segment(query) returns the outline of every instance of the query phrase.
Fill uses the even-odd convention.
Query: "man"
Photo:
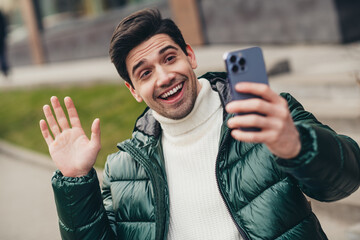
[[[0,8],[0,67],[3,74],[6,78],[8,76],[9,68],[7,60],[6,37],[7,39],[7,19],[5,14]]]
[[[111,59],[131,93],[138,102],[144,101],[149,107],[138,119],[131,139],[118,144],[119,151],[109,156],[106,163],[101,194],[93,166],[100,147],[100,119],[93,120],[91,141],[85,135],[72,100],[68,97],[64,100],[69,116],[71,128],[57,98],[52,96],[51,101],[56,117],[52,115],[50,106],[44,106],[44,114],[55,138],[52,137],[44,119],[40,121],[40,127],[52,158],[59,169],[52,179],[59,219],[61,234],[64,239],[290,239],[327,239],[302,192],[321,201],[334,201],[348,196],[359,187],[359,148],[353,140],[345,136],[339,135],[319,122],[288,94],[276,95],[267,85],[252,83],[242,83],[236,86],[237,91],[258,95],[263,98],[229,102],[229,89],[225,73],[209,73],[197,79],[193,71],[197,66],[195,55],[191,47],[185,43],[176,25],[170,19],[162,19],[157,10],[143,10],[129,16],[120,23],[113,35],[110,48]],[[246,132],[239,130],[240,127],[260,127],[260,132]],[[263,115],[233,115],[241,112],[259,112]]]

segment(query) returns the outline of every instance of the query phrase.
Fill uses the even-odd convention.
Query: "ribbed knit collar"
[[[181,119],[177,120],[167,118],[153,111],[153,115],[156,120],[161,123],[161,127],[165,133],[171,136],[175,137],[186,133],[191,131],[200,126],[210,118],[219,108],[221,104],[219,97],[217,93],[211,89],[210,83],[205,79],[199,79],[201,87],[199,94],[196,99],[194,107],[190,113],[185,117]]]

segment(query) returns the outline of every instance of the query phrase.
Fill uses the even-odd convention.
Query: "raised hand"
[[[226,105],[226,109],[228,113],[255,112],[262,113],[263,115],[252,114],[242,115],[238,115],[228,120],[228,127],[233,129],[231,133],[234,138],[240,141],[251,142],[258,142],[265,143],[271,152],[280,158],[289,159],[295,157],[300,153],[301,145],[298,132],[291,117],[286,100],[271,90],[269,86],[264,84],[243,82],[236,85],[235,89],[240,92],[253,94],[262,97],[262,99],[258,98],[249,99],[245,100],[233,101]],[[239,127],[254,127],[261,128],[261,131],[257,132],[240,131]]]
[[[100,120],[95,118],[91,128],[91,140],[88,139],[83,130],[74,104],[70,97],[66,97],[64,101],[68,114],[71,126],[70,126],[57,97],[51,97],[51,104],[54,110],[56,118],[53,115],[49,105],[45,105],[43,109],[49,128],[43,118],[40,122],[40,129],[49,149],[50,154],[57,167],[65,177],[78,177],[87,175],[95,163],[98,153],[101,149],[100,136]],[[51,130],[54,138],[50,133]]]

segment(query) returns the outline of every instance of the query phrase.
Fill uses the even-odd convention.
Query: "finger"
[[[288,106],[286,100],[279,96],[279,98],[281,98],[278,103],[269,102],[264,100],[260,98],[252,98],[252,99],[232,101],[226,105],[226,111],[229,113],[244,113],[255,112],[263,114],[269,116],[276,116],[280,118],[286,118],[289,113]]]
[[[71,98],[69,97],[65,97],[64,101],[68,112],[70,122],[73,128],[74,127],[80,127],[81,129],[81,123],[79,118],[78,115],[77,111]]]
[[[255,114],[248,114],[246,115],[242,115],[233,117],[228,120],[227,125],[229,128],[233,129],[237,129],[243,127],[259,127],[263,125],[263,120]]]
[[[101,143],[101,137],[100,124],[100,120],[101,119],[97,118],[93,121],[91,129],[91,140],[92,144],[98,148],[100,151]]]
[[[266,139],[270,137],[271,136],[271,132],[269,131],[251,132],[247,131],[243,131],[239,129],[235,129],[231,131],[231,134],[233,138],[239,141],[246,142],[260,143],[264,143]]]
[[[286,100],[283,104],[279,104],[265,101],[262,99],[256,98],[252,98],[254,99],[242,100],[234,101],[227,104],[226,109],[229,113],[244,113],[255,112],[260,113],[267,116],[274,116],[285,117],[289,111],[287,105]]]
[[[40,124],[39,122],[41,132],[48,146],[50,146],[50,145],[53,141],[53,139],[49,131],[46,121],[42,119],[41,121],[40,119]]]
[[[245,93],[249,93],[254,95],[259,96],[268,101],[273,102],[278,102],[281,97],[270,88],[269,85],[261,83],[247,82],[242,82],[235,85],[235,90],[239,92]]]
[[[51,109],[49,105],[45,105],[43,108],[43,111],[50,128],[50,129],[54,136],[55,138],[59,133],[60,135],[60,130],[58,125],[52,113]]]
[[[265,115],[269,115],[274,112],[274,110],[275,106],[272,104],[260,98],[250,98],[252,99],[243,100],[239,100],[233,101],[227,104],[226,107],[226,111],[229,113],[243,113],[256,112],[261,113]]]
[[[56,118],[59,125],[62,130],[68,129],[69,127],[68,121],[64,112],[57,97],[56,96],[52,96],[50,100],[55,113]]]
[[[258,115],[254,114],[255,115],[247,115],[236,117],[229,119],[228,124],[229,128],[232,128],[232,136],[236,139],[240,141],[259,142],[265,143],[269,143],[278,141],[279,137],[282,135],[284,126],[286,126],[283,121],[273,117],[262,117]],[[262,130],[255,132],[248,131],[244,131],[240,128],[248,128],[250,127],[260,128]]]
[[[228,120],[227,124],[229,128],[234,129],[251,127],[255,127],[260,128],[264,130],[270,129],[271,130],[279,131],[279,130],[283,129],[286,124],[283,120],[276,117],[273,117],[256,114],[245,114],[243,115],[238,115],[233,117]]]
[[[272,118],[256,114],[248,114],[244,115],[236,116],[234,117],[229,119],[227,123],[228,127],[232,129],[245,128],[254,127],[259,128],[263,130],[268,129],[277,129],[280,121],[279,122],[276,118]]]

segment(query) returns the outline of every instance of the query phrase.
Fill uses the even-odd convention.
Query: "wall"
[[[198,0],[198,4],[204,33],[204,40],[206,44],[296,44],[300,43],[331,44],[344,43],[360,40],[360,30],[358,26],[360,21],[360,1],[356,0],[246,0]],[[48,62],[54,62],[108,56],[109,41],[114,28],[121,19],[134,11],[147,7],[158,7],[164,17],[171,17],[171,13],[168,0],[162,0],[156,3],[133,5],[127,7],[105,12],[96,18],[89,18],[75,19],[54,27],[46,28],[43,35],[44,43]],[[11,43],[9,49],[9,58],[12,66],[27,65],[31,64],[30,52],[27,38],[23,40]]]
[[[159,1],[161,2],[149,4],[135,4],[125,8],[119,8],[114,10],[108,11],[99,17],[74,19],[68,21],[50,28],[46,28],[43,34],[43,39],[46,58],[48,63],[88,58],[107,57],[109,49],[110,39],[115,28],[121,20],[132,12],[148,7],[157,7],[165,18],[171,16],[170,10],[166,1]],[[28,38],[9,44],[9,59],[12,66],[20,66],[32,64],[29,48]]]
[[[340,42],[341,38],[339,33],[336,10],[332,0],[269,0],[265,1],[261,0],[204,0],[200,2],[200,6],[203,16],[207,41],[212,44],[223,43],[301,43],[306,42],[315,43],[335,43]]]

